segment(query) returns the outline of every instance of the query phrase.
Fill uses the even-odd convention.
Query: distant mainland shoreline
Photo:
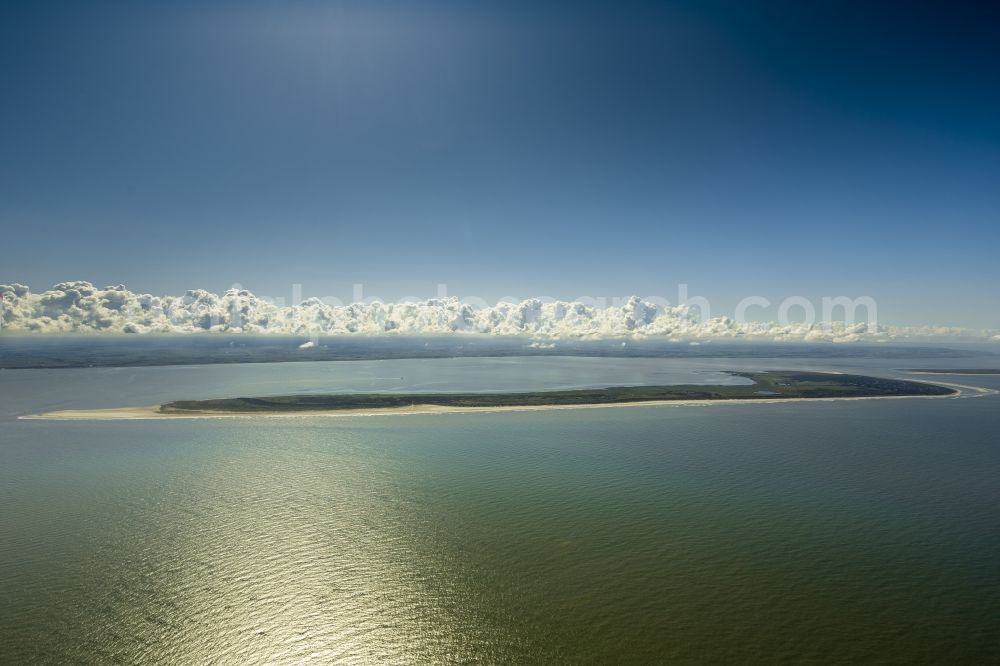
[[[901,369],[901,372],[905,372],[913,374],[940,374],[963,375],[993,375],[1000,374],[1000,369],[940,369],[936,368],[934,369]]]

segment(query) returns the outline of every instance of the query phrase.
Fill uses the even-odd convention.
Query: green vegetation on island
[[[160,412],[165,414],[283,412],[376,409],[433,406],[464,408],[594,405],[656,401],[707,400],[870,397],[954,395],[956,391],[951,388],[920,382],[855,375],[812,372],[776,371],[772,372],[733,372],[729,374],[753,380],[754,384],[704,386],[696,385],[620,386],[595,389],[565,390],[507,393],[424,393],[314,394],[175,401],[160,405]]]

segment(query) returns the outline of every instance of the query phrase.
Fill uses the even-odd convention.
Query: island
[[[748,379],[752,383],[729,385],[660,385],[612,386],[603,388],[516,392],[304,394],[173,401],[154,406],[79,410],[64,410],[18,417],[24,419],[107,420],[130,419],[213,418],[241,416],[361,415],[561,409],[636,406],[709,404],[719,402],[736,403],[803,400],[848,400],[886,398],[936,398],[960,396],[961,390],[926,382],[836,373],[789,371],[731,372],[725,374]]]

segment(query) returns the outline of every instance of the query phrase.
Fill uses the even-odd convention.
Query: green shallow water
[[[0,645],[3,662],[94,663],[749,663],[988,663],[1000,658],[1000,453],[996,442],[997,400],[985,399],[613,409],[554,412],[223,421],[76,423],[7,421],[0,456]]]

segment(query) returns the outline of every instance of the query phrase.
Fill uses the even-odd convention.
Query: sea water
[[[724,369],[819,369],[903,376],[892,368],[918,365],[865,359],[526,359],[510,358],[10,371],[0,373],[0,661],[64,663],[676,663],[991,663],[1000,658],[1000,397],[613,408],[569,411],[157,421],[75,422],[17,420],[16,416],[54,409],[151,404],[170,399],[301,392],[396,390],[529,390],[645,383],[719,383]],[[999,389],[998,376],[920,376]],[[955,367],[955,362],[926,360],[924,367]]]

